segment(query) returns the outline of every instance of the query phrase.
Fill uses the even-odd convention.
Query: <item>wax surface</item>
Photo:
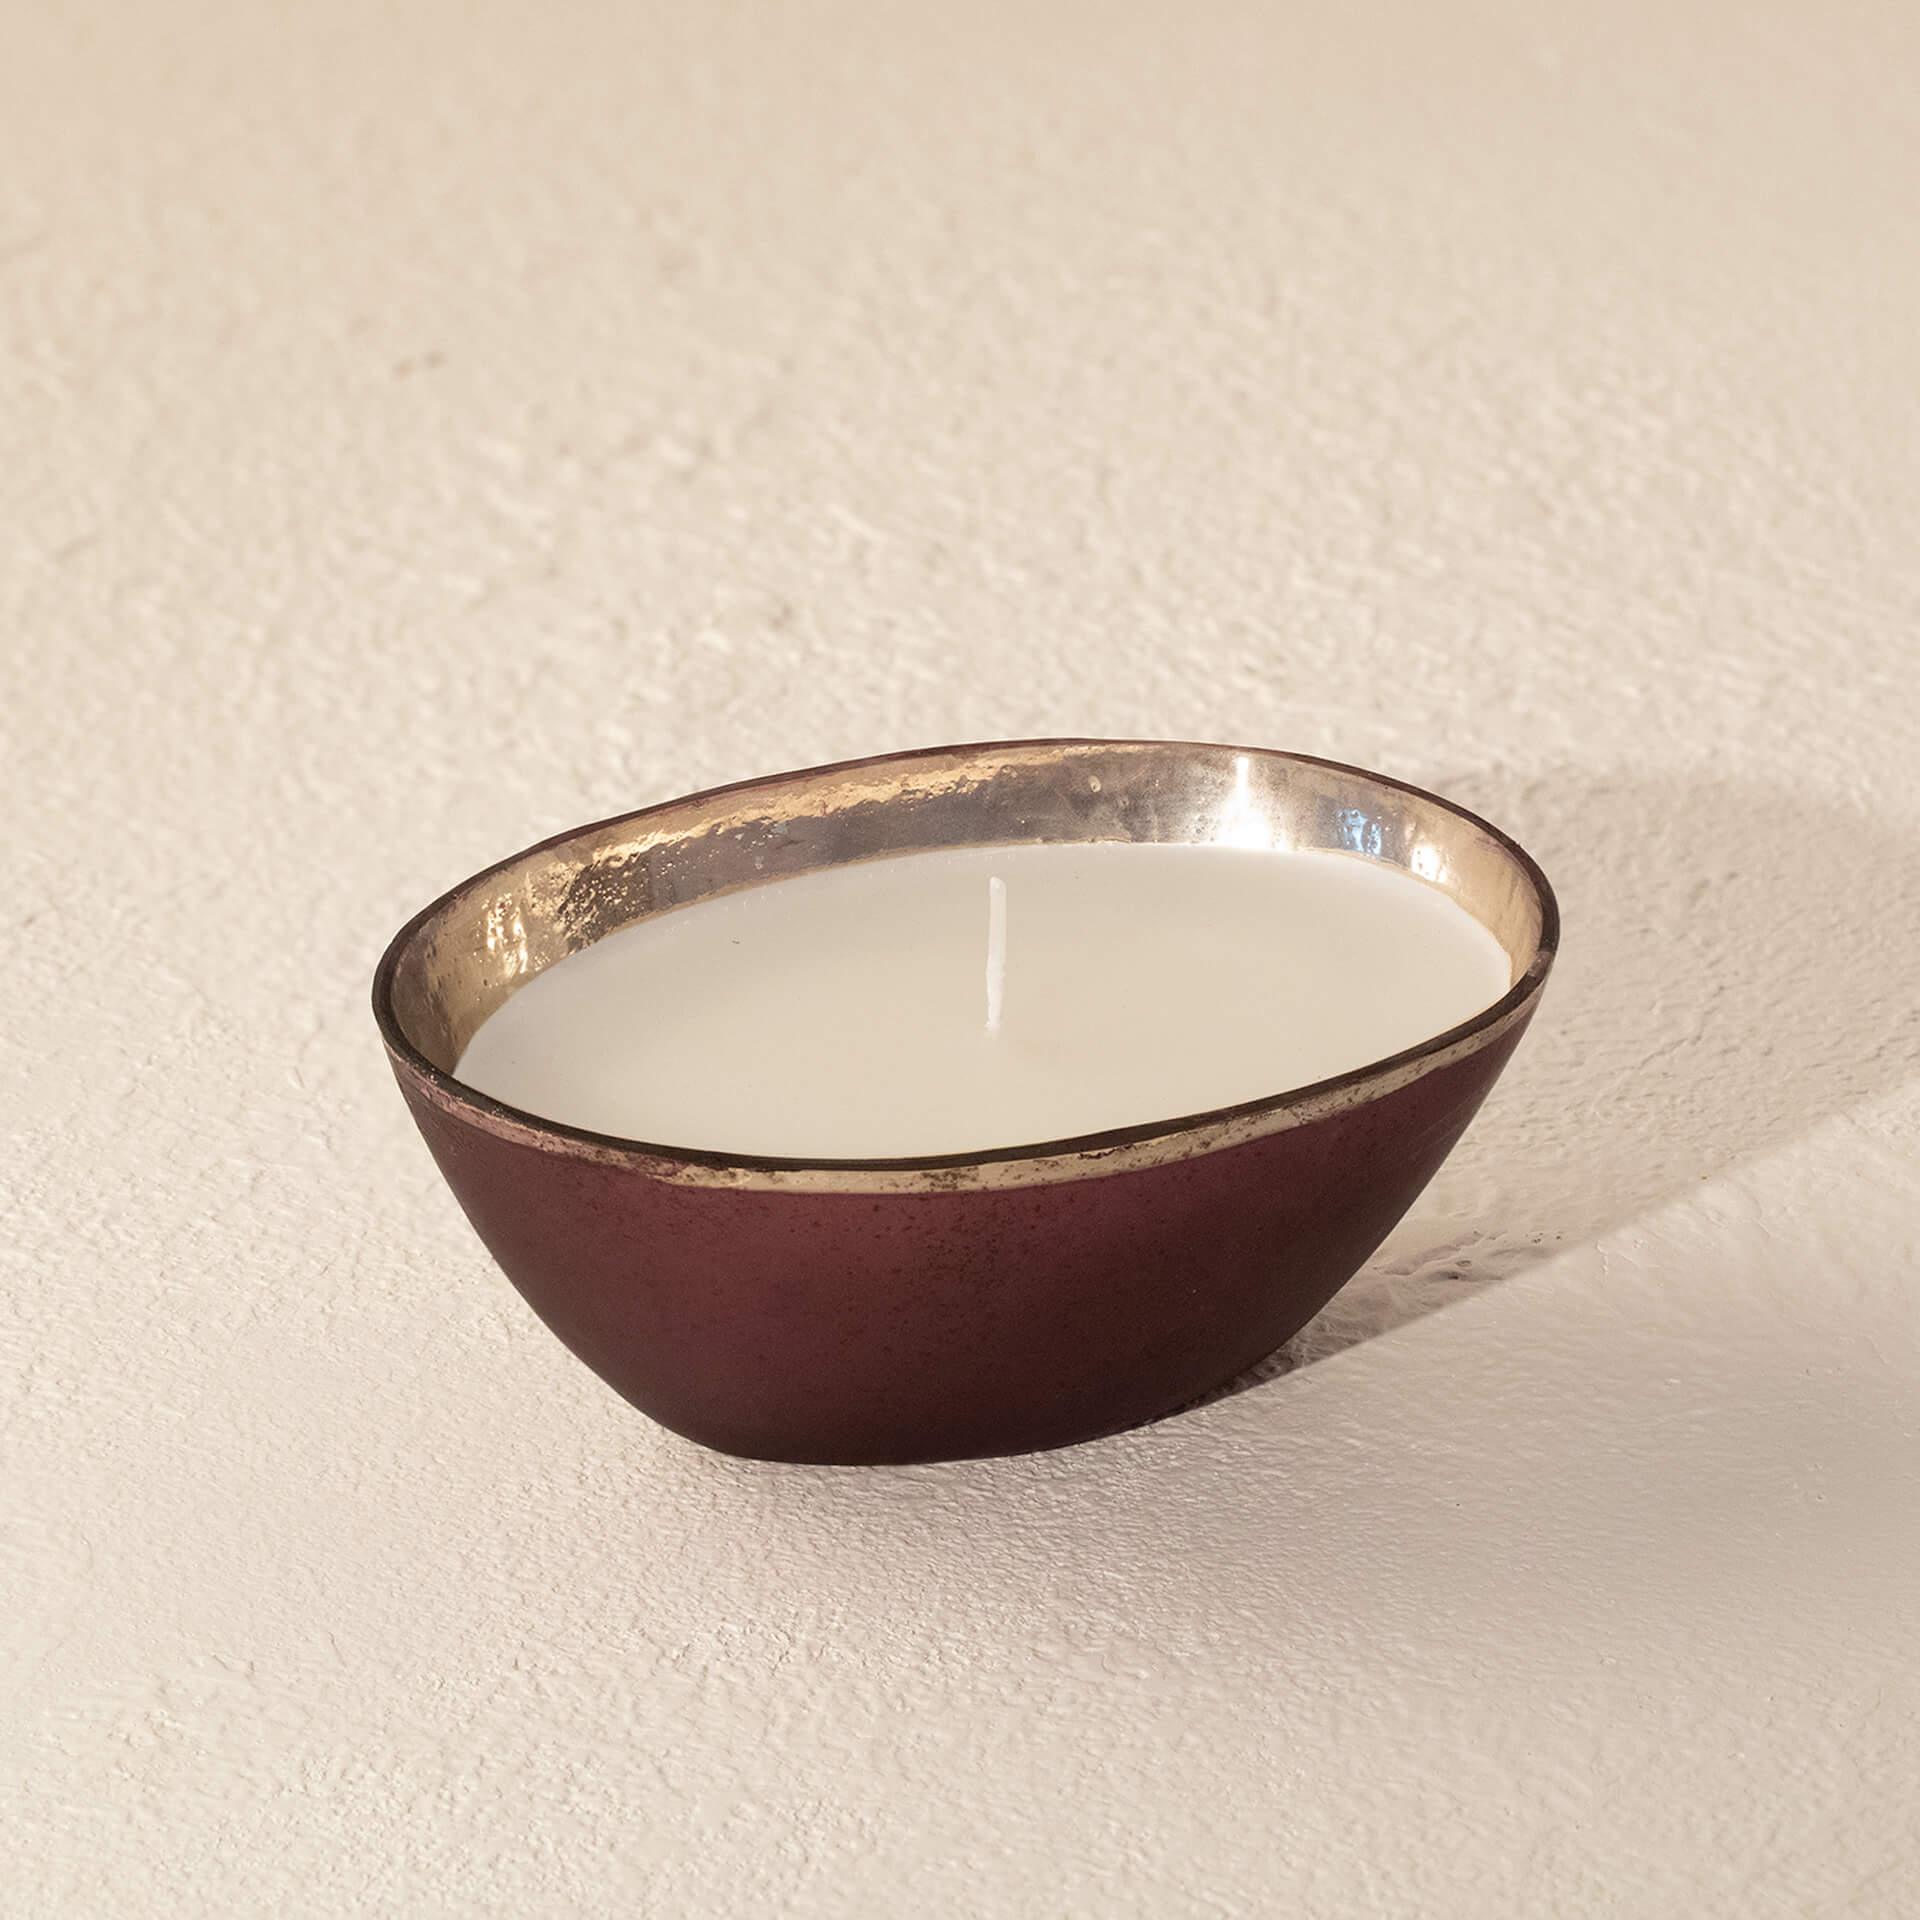
[[[457,1070],[467,1084],[526,1111],[597,1131],[679,1146],[790,1156],[894,1158],[1023,1144],[1180,1116],[1309,1084],[1417,1044],[1487,1007],[1511,984],[1507,957],[1489,932],[1435,887],[1354,856],[1215,848],[1098,845],[966,849],[848,866],[681,909],[622,930],[534,978],[478,1030]],[[986,1020],[991,878],[1005,881],[1004,994],[997,1031]]]

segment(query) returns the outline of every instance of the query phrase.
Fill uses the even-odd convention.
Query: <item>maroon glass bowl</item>
[[[672,801],[560,835],[473,876],[412,919],[387,948],[374,980],[374,1011],[402,1093],[447,1182],[500,1267],[554,1332],[625,1398],[678,1433],[737,1455],[819,1462],[902,1462],[1034,1450],[1088,1439],[1169,1412],[1246,1369],[1298,1330],[1360,1266],[1431,1177],[1486,1095],[1534,1012],[1556,949],[1558,912],[1546,878],[1522,849],[1486,822],[1432,795],[1364,770],[1279,752],[1187,743],[1063,740],[926,750],[775,776]],[[1223,1109],[1009,1150],[890,1160],[784,1159],[598,1136],[502,1105],[460,1082],[456,1063],[476,1028],[528,977],[633,921],[722,893],[851,862],[950,846],[1092,841],[1331,849],[1400,867],[1441,888],[1491,930],[1511,958],[1513,985],[1493,1006],[1421,1045],[1336,1078]]]

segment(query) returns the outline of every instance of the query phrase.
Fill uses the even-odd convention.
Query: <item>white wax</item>
[[[633,925],[535,977],[480,1028],[457,1068],[461,1080],[513,1106],[591,1130],[672,1145],[786,1156],[881,1159],[1023,1144],[1180,1116],[1300,1087],[1410,1047],[1485,1009],[1511,984],[1507,956],[1489,932],[1434,886],[1352,855],[1103,844],[969,849],[876,861],[739,892]]]

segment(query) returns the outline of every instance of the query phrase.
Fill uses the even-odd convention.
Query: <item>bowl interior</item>
[[[1557,932],[1551,892],[1535,864],[1497,829],[1443,800],[1366,771],[1280,752],[1188,743],[1068,740],[939,749],[787,774],[700,794],[570,831],[504,861],[458,886],[405,927],[383,961],[375,996],[383,1027],[438,1074],[451,1076],[471,1035],[516,989],[545,968],[635,921],[704,899],[833,866],[949,847],[1084,842],[1195,844],[1343,852],[1398,867],[1443,890],[1492,932],[1507,953],[1516,990],[1544,973]]]

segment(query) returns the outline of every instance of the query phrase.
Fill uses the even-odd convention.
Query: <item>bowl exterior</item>
[[[499,1126],[489,1115],[449,1101],[403,1056],[391,1056],[403,1095],[445,1179],[498,1264],[544,1322],[621,1395],[665,1426],[718,1450],[757,1458],[830,1463],[920,1462],[1049,1448],[1097,1437],[1171,1411],[1246,1370],[1298,1330],[1352,1276],[1424,1187],[1473,1116],[1524,1031],[1531,1007],[1480,1046],[1402,1085],[1239,1144],[1115,1172],[1020,1185],[930,1182],[923,1191],[806,1191],[676,1179]]]

